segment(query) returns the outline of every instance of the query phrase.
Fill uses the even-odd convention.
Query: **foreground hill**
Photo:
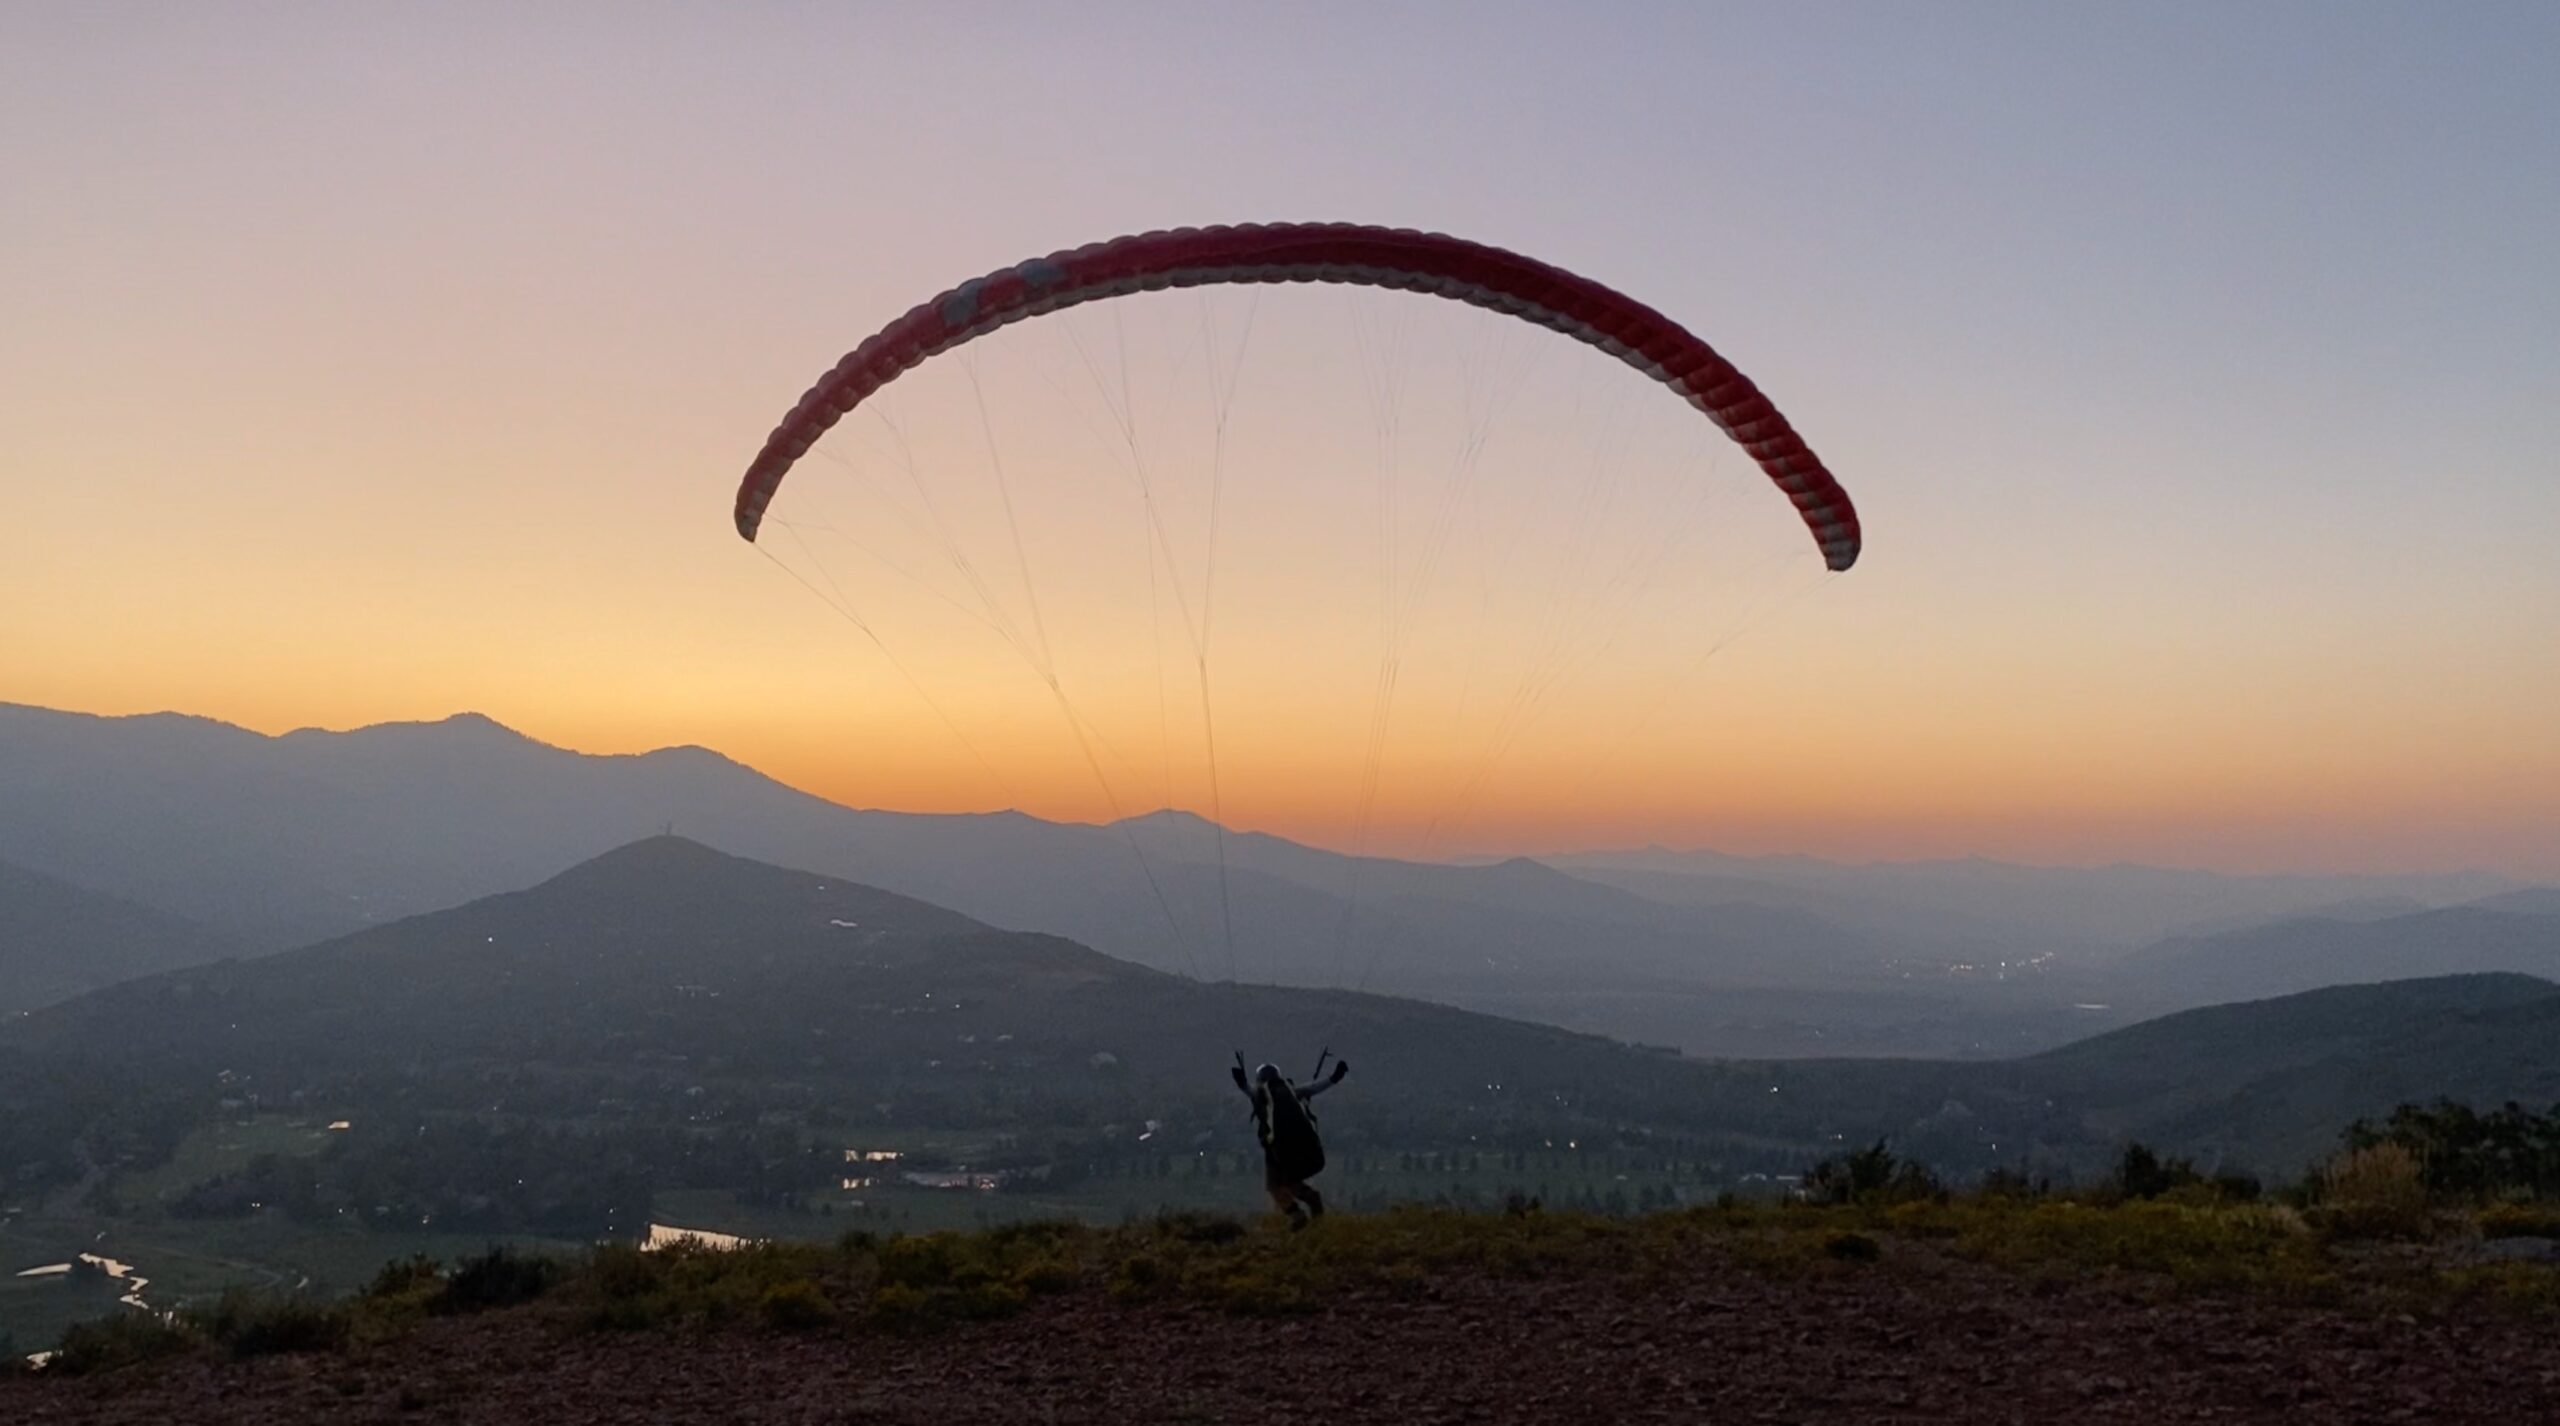
[[[1237,1106],[1223,1072],[1237,1054],[1290,1064],[1324,1046],[1360,1066],[1353,1110],[1335,1119],[1345,1146],[1522,1149],[1582,1140],[1694,1156],[1704,1172],[1790,1172],[1845,1143],[1883,1139],[1954,1174],[2020,1162],[2087,1171],[2132,1137],[2266,1171],[2290,1170],[2327,1149],[2349,1120],[2448,1092],[2487,1101],[2560,1097],[2546,1045],[2560,987],[2524,976],[2458,977],[2344,988],[2176,1015],[2043,1055],[2007,1060],[1695,1061],[1642,1051],[1603,1038],[1383,996],[1197,982],[1122,962],[1056,937],[1000,931],[949,910],[840,879],[738,859],[679,838],[657,836],[529,888],[286,953],[150,976],[33,1013],[0,1036],[21,1066],[86,1066],[190,1103],[353,1117],[357,1151],[437,1115],[487,1125],[660,1126],[827,1143],[870,1126],[984,1131],[1052,1144],[1144,1124],[1151,1139],[1186,1149],[1234,1143]],[[67,1149],[18,1151],[60,1165]]]
[[[2205,1156],[2277,1167],[2304,1164],[2335,1145],[2336,1127],[2401,1103],[2448,1098],[2490,1107],[2511,1100],[2540,1105],[2560,1101],[2560,1060],[2549,1049],[2560,1026],[2560,986],[2527,976],[2489,973],[2344,986],[2172,1015],[2035,1057],[2027,1062],[2038,1080],[2067,1086],[2086,1123]]]
[[[207,962],[238,953],[236,946],[218,933],[151,908],[0,861],[0,1018],[126,979],[169,968]]]
[[[1438,1139],[1497,1128],[1703,1126],[1716,1118],[1701,1090],[1740,1073],[1635,1051],[1605,1039],[1383,996],[1199,983],[1115,960],[1056,937],[1000,931],[946,909],[838,879],[745,861],[676,837],[656,837],[623,848],[533,887],[286,953],[145,978],[38,1012],[12,1028],[5,1043],[46,1058],[83,1060],[246,1104],[497,1111],[553,1117],[672,1114],[692,1122],[985,1125],[1050,1131],[1134,1116],[1178,1125],[1185,1138],[1235,1118],[1226,1068],[1236,1054],[1294,1060],[1329,1045],[1385,1095],[1362,1120]]]
[[[2216,1163],[2290,1175],[2334,1148],[2344,1126],[2402,1103],[2450,1097],[2484,1105],[2560,1100],[2560,1065],[2547,1050],[2560,1015],[2560,985],[2525,976],[2483,974],[2340,987],[2173,1014],[2041,1054],[2003,1062],[1797,1061],[1763,1067],[1772,1087],[1819,1107],[1820,1117],[1852,1138],[1885,1137],[1908,1153],[1946,1166],[2044,1162],[2086,1171],[2130,1138]]]

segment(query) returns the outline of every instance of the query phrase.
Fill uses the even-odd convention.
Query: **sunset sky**
[[[483,712],[544,741],[604,753],[697,742],[838,801],[927,811],[1007,806],[1084,819],[1207,795],[1159,649],[1188,542],[1164,572],[1102,495],[1119,479],[1069,343],[1130,343],[1135,384],[1174,390],[1193,333],[1244,340],[1219,565],[1219,769],[1230,822],[1420,855],[1659,843],[1867,858],[1957,855],[2253,869],[2489,869],[2560,879],[2560,7],[2543,4],[941,6],[561,5],[13,5],[0,12],[0,700],[108,714],[177,709],[272,732]],[[845,348],[935,290],[1036,253],[1151,227],[1282,218],[1431,227],[1535,254],[1628,291],[1695,328],[1769,389],[1859,501],[1866,558],[1828,578],[1777,494],[1643,379],[1550,334],[1297,290],[1057,321],[897,393],[964,526],[977,520],[959,470],[1000,434],[1032,541],[989,582],[1085,661],[1069,690],[1107,747],[1089,764],[1051,694],[1010,649],[971,643],[949,585],[849,587],[888,655],[730,529],[735,480],[781,412]],[[1399,696],[1375,818],[1359,816],[1377,664],[1361,541],[1377,533],[1352,452],[1373,430],[1382,321],[1420,348],[1403,401],[1499,404],[1487,479],[1411,638],[1445,663]],[[1590,645],[1590,668],[1495,758],[1468,717],[1555,603],[1525,574],[1587,516],[1634,549],[1688,516],[1692,475],[1712,516]],[[842,536],[883,456],[850,429],[794,515]],[[1578,472],[1625,449],[1631,504],[1595,515]],[[1618,597],[1605,552],[1573,568],[1594,607]]]

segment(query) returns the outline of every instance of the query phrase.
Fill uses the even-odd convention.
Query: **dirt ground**
[[[1257,1320],[1183,1303],[1121,1304],[1092,1291],[1039,1300],[1021,1316],[917,1338],[850,1329],[791,1335],[745,1329],[687,1334],[574,1332],[541,1307],[439,1322],[392,1344],[335,1356],[283,1356],[234,1364],[194,1358],[90,1378],[0,1380],[0,1420],[18,1423],[424,1421],[553,1426],[608,1422],[1290,1422],[1613,1422],[2028,1423],[2560,1421],[2560,1339],[2547,1323],[2495,1309],[2414,1316],[2214,1298],[2164,1301],[2134,1282],[2042,1284],[1955,1262],[1778,1278],[1706,1261],[1664,1283],[1597,1277],[1527,1282],[1461,1275],[1436,1280],[1416,1299],[1353,1294],[1312,1315]]]

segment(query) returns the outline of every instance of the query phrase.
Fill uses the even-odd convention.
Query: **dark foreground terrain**
[[[1374,1240],[1316,1274],[1291,1274],[1289,1255],[1323,1258],[1329,1223],[1295,1242],[1257,1233],[1222,1265],[1224,1292],[1134,1291],[1125,1266],[1024,1298],[1012,1315],[916,1330],[826,1311],[787,1330],[766,1319],[597,1331],[597,1301],[573,1284],[525,1306],[424,1321],[366,1344],[233,1361],[210,1349],[75,1378],[49,1374],[0,1382],[0,1420],[23,1422],[1014,1422],[1690,1421],[1888,1423],[2560,1421],[2560,1349],[2545,1311],[2491,1294],[2292,1291],[2275,1275],[2239,1289],[2181,1287],[2159,1274],[1972,1260],[1957,1240],[1880,1234],[1843,1253],[1837,1233],[1789,1245],[1728,1235],[1615,1244],[1599,1252],[1500,1242],[1475,1249],[1440,1245],[1376,1269]]]

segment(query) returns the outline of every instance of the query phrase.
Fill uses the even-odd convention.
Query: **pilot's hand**
[[[1330,1077],[1330,1082],[1339,1083],[1348,1073],[1348,1061],[1338,1059]]]

